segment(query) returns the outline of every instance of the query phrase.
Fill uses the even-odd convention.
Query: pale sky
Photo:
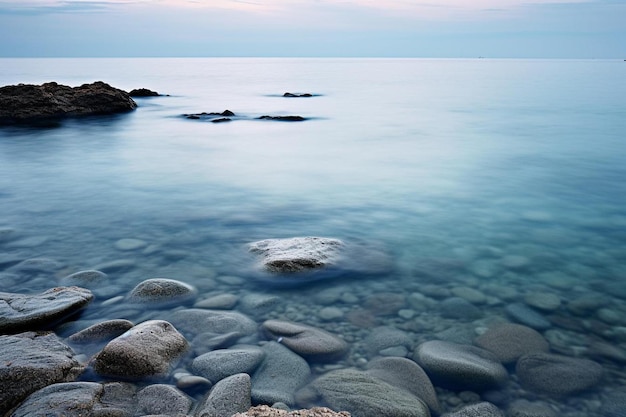
[[[570,58],[626,58],[626,0],[0,0],[0,57],[130,57],[254,56],[409,57]]]

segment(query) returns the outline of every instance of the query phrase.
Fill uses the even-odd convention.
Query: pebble
[[[514,303],[505,307],[505,310],[511,318],[520,323],[538,330],[545,330],[551,328],[551,323],[538,312],[523,304],[518,303]]]
[[[340,308],[334,307],[323,307],[317,314],[320,319],[324,321],[332,321],[340,319],[344,317],[344,312]]]
[[[532,307],[536,308],[543,311],[551,312],[556,310],[560,307],[561,303],[561,299],[557,296],[553,294],[544,292],[533,292],[525,295],[524,298],[525,303]]]
[[[116,241],[114,245],[115,248],[122,251],[130,251],[137,250],[143,248],[147,246],[147,242],[139,239],[128,238],[124,238]]]
[[[509,323],[502,323],[492,326],[475,340],[476,345],[491,352],[503,363],[511,363],[515,362],[522,356],[529,353],[538,352],[547,352],[550,346],[548,342],[540,333],[529,327],[517,324]]]
[[[483,293],[475,289],[468,287],[455,287],[451,289],[451,292],[454,296],[462,298],[469,302],[473,304],[482,304],[486,302],[486,298]]]

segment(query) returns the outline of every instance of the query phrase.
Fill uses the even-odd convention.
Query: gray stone
[[[484,402],[479,403],[466,406],[455,412],[446,414],[445,413],[444,417],[504,417],[504,415],[500,409],[492,403]]]
[[[249,410],[243,413],[237,413],[231,417],[351,417],[350,413],[344,411],[340,412],[336,412],[326,407],[313,407],[310,409],[303,409],[291,411],[276,407],[281,403],[276,403],[272,407],[265,405],[261,405],[250,408]]]
[[[511,363],[515,362],[522,356],[530,353],[539,352],[548,352],[549,348],[549,343],[540,333],[529,327],[517,324],[509,323],[501,323],[493,326],[475,340],[476,345],[491,352],[503,363]]]
[[[17,264],[10,268],[11,271],[16,271],[28,273],[53,273],[63,267],[63,264],[55,260],[47,258],[29,258]]]
[[[245,373],[240,373],[228,377],[218,382],[205,397],[199,405],[195,415],[197,417],[230,417],[237,413],[245,413],[251,406],[251,383],[250,376]]]
[[[312,382],[309,387],[316,394],[331,408],[337,410],[345,410],[358,417],[431,417],[426,404],[409,392],[391,385],[365,372],[352,369],[341,369],[343,370],[332,371],[323,375]]]
[[[442,316],[446,318],[465,320],[474,320],[479,318],[483,315],[480,309],[461,297],[452,297],[444,300],[439,304]]]
[[[509,406],[507,412],[507,417],[558,417],[558,413],[546,403],[540,402],[532,402],[523,399],[519,399],[512,402]]]
[[[191,398],[173,386],[164,384],[154,384],[146,387],[137,393],[137,399],[140,412],[147,414],[152,414],[156,415],[161,414],[169,415],[186,414],[190,411],[193,402]]]
[[[311,360],[320,361],[326,361],[336,359],[341,357],[348,351],[348,344],[342,339],[324,330],[303,324],[279,320],[267,320],[261,326],[262,330],[271,338],[278,340],[283,344],[301,356]]]
[[[363,341],[366,350],[369,356],[372,357],[379,355],[381,351],[390,348],[401,346],[411,350],[412,346],[412,341],[408,334],[401,330],[385,326],[381,326],[373,329]]]
[[[557,396],[566,395],[585,390],[596,386],[603,377],[603,369],[601,365],[590,360],[569,357],[547,353],[532,353],[520,358],[516,366],[516,372],[522,386],[526,389],[539,393]]]
[[[462,298],[469,302],[473,304],[482,304],[486,302],[486,296],[481,292],[473,288],[461,286],[457,287],[451,288],[451,292],[454,296]]]
[[[535,292],[524,295],[524,301],[530,306],[536,308],[540,310],[549,312],[557,310],[561,306],[561,301],[559,297],[554,294],[543,292]]]
[[[103,272],[96,270],[83,270],[64,277],[59,281],[64,285],[73,285],[87,288],[91,289],[95,289],[105,284],[108,280],[108,275]]]
[[[516,321],[529,327],[539,330],[545,330],[551,328],[551,324],[543,315],[523,304],[515,303],[504,307],[507,314]]]
[[[114,245],[116,249],[123,251],[131,251],[140,249],[146,247],[147,243],[143,240],[131,238],[124,238],[116,241]]]
[[[208,390],[212,385],[211,381],[205,378],[199,376],[191,375],[184,375],[176,379],[176,387],[182,390],[194,390],[204,389],[204,391]]]
[[[123,417],[136,415],[136,407],[135,388],[129,384],[116,382],[103,384],[92,382],[70,382],[68,383],[59,383],[48,386],[32,394],[17,408],[13,411],[12,416],[26,417],[43,415],[50,416],[63,416],[72,417],[95,416]]]
[[[344,311],[339,308],[335,307],[324,307],[318,312],[318,316],[321,320],[326,321],[333,321],[341,319],[344,317]]]
[[[178,329],[185,334],[197,335],[203,333],[211,333],[222,334],[235,332],[244,335],[250,335],[256,333],[257,329],[257,323],[252,320],[247,316],[237,312],[217,310],[193,309],[186,309],[176,311],[170,316],[169,321]]]
[[[480,391],[499,386],[507,380],[508,374],[506,370],[492,353],[480,348],[468,345],[464,345],[441,341],[430,341],[421,344],[416,350],[414,358],[416,362],[424,368],[435,384],[455,389],[464,389]]]
[[[194,305],[195,308],[213,309],[224,309],[228,310],[234,308],[238,301],[239,301],[239,297],[233,294],[221,294],[203,300],[197,301]]]
[[[275,310],[280,303],[280,298],[276,296],[256,293],[252,293],[244,296],[240,299],[239,308],[243,313],[256,317],[262,316],[270,312]]]
[[[221,334],[206,332],[208,333],[202,333],[193,338],[192,345],[193,350],[196,355],[201,355],[205,353],[216,349],[229,347],[235,345],[239,339],[246,336],[238,332],[233,332]]]
[[[192,369],[194,373],[207,378],[214,383],[227,377],[240,373],[244,373],[251,374],[258,367],[265,357],[265,353],[260,347],[254,346],[245,346],[241,345],[236,347],[228,349],[220,349],[209,352],[195,358],[192,363]]]
[[[5,333],[27,330],[37,330],[59,322],[83,308],[93,299],[93,295],[89,290],[77,287],[56,287],[36,295],[28,295],[9,293],[0,293],[0,332]]]
[[[177,280],[162,278],[156,278],[143,281],[130,291],[128,298],[128,302],[133,303],[150,304],[161,305],[182,304],[193,301],[197,295],[197,290],[193,286]]]
[[[170,323],[160,320],[152,320],[137,325],[120,336],[108,343],[105,347],[92,361],[94,371],[103,376],[130,379],[155,378],[167,376],[178,358],[188,347],[187,341]]]
[[[283,345],[276,342],[269,342],[261,347],[267,356],[252,376],[252,398],[255,403],[272,404],[278,402],[282,402],[290,406],[294,406],[294,395],[297,389],[303,385],[308,379],[311,372],[308,363],[301,357]]]
[[[108,342],[124,333],[132,328],[134,324],[128,320],[118,319],[113,320],[109,320],[98,323],[71,335],[67,340],[73,344],[98,344],[104,342]]]
[[[60,341],[54,333],[39,333],[29,332],[13,335],[6,335],[0,336],[0,407],[1,416],[32,393],[44,387],[54,383],[72,381],[79,376],[83,368],[74,357],[75,355],[71,348]]]
[[[321,268],[336,263],[344,247],[344,243],[337,239],[317,237],[296,237],[287,239],[270,239],[254,242],[248,245],[250,252],[261,255],[262,261],[262,268],[270,272],[283,273],[292,273]]]
[[[429,378],[425,372],[418,364],[411,360],[403,358],[383,358],[370,361],[367,366],[367,373],[386,382],[391,385],[403,390],[407,390],[426,404],[432,412],[437,415],[441,414],[441,408],[434,388]]]

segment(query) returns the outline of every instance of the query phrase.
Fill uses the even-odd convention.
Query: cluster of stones
[[[236,115],[235,113],[229,110],[225,110],[222,112],[205,112],[189,114],[182,114],[185,118],[193,120],[207,120],[213,123],[218,123],[229,122],[236,118],[237,119],[246,119],[246,117]],[[257,120],[269,120],[291,122],[305,121],[308,120],[304,117],[296,115],[265,115],[254,118]]]
[[[0,415],[22,416],[35,415],[43,411],[58,415],[106,415],[259,416],[290,416],[429,417],[444,412],[435,388],[481,393],[507,385],[513,373],[523,389],[541,396],[559,398],[597,387],[603,376],[603,367],[592,360],[565,356],[550,352],[550,344],[538,330],[523,324],[504,322],[490,326],[469,344],[430,339],[414,347],[399,330],[375,327],[367,340],[372,358],[359,368],[342,365],[351,348],[342,336],[304,323],[273,319],[258,322],[236,310],[208,308],[215,300],[198,300],[198,291],[192,286],[176,279],[154,278],[140,282],[125,296],[126,303],[147,308],[158,307],[162,317],[136,324],[122,318],[110,318],[78,331],[63,339],[48,330],[78,314],[95,298],[87,287],[100,285],[108,279],[107,273],[96,269],[76,272],[61,278],[61,282],[80,286],[57,287],[36,295],[0,293]],[[253,242],[247,248],[261,259],[259,267],[286,280],[299,280],[300,274],[336,266],[345,254],[347,244],[337,239],[311,237]],[[491,402],[477,402],[445,415],[450,417],[503,416],[503,412]],[[32,258],[13,264],[6,269],[16,274],[60,268],[52,259]],[[527,416],[552,415],[540,403],[516,402],[514,415]],[[138,241],[117,241],[120,251],[143,246]],[[325,366],[326,372],[316,376],[311,366]],[[288,412],[297,407],[311,408],[302,412]],[[388,350],[402,344],[406,350]],[[322,403],[331,409],[314,408]],[[267,406],[251,408],[252,403]]]

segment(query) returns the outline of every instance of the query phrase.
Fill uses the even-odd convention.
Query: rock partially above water
[[[295,98],[302,97],[313,97],[313,94],[307,93],[295,93],[285,92],[283,95],[283,97]]]
[[[36,295],[29,295],[9,293],[0,293],[0,332],[5,333],[27,330],[36,330],[48,327],[75,313],[87,305],[93,298],[91,291],[78,287],[56,287]]]
[[[290,122],[303,121],[307,120],[307,119],[301,116],[294,115],[282,116],[277,116],[263,115],[257,119],[264,120],[287,121]]]
[[[163,305],[172,304],[179,304],[187,302],[192,302],[195,298],[197,294],[195,287],[177,280],[162,278],[155,278],[146,280],[138,284],[130,293],[128,299],[130,303],[153,304]]]
[[[152,97],[161,95],[158,92],[150,90],[146,88],[141,88],[137,89],[134,89],[129,92],[130,97]]]
[[[41,333],[29,332],[15,335],[0,336],[0,415],[4,415],[10,408],[16,405],[30,394],[43,387],[58,382],[72,381],[82,372],[83,368],[74,358],[74,353],[71,348],[60,341],[57,336],[52,333]]]
[[[249,247],[250,252],[261,255],[263,268],[270,272],[281,273],[289,273],[298,272],[322,268],[327,266],[331,266],[336,263],[345,245],[341,240],[321,237],[294,237],[296,238],[278,239],[268,239],[251,243]]]
[[[22,84],[0,87],[0,126],[24,124],[29,125],[48,124],[52,121],[57,121],[62,118],[69,117],[110,114],[133,111],[137,106],[128,93],[110,86],[103,82],[99,81],[91,84],[86,84],[74,88],[52,82],[39,85]]]

